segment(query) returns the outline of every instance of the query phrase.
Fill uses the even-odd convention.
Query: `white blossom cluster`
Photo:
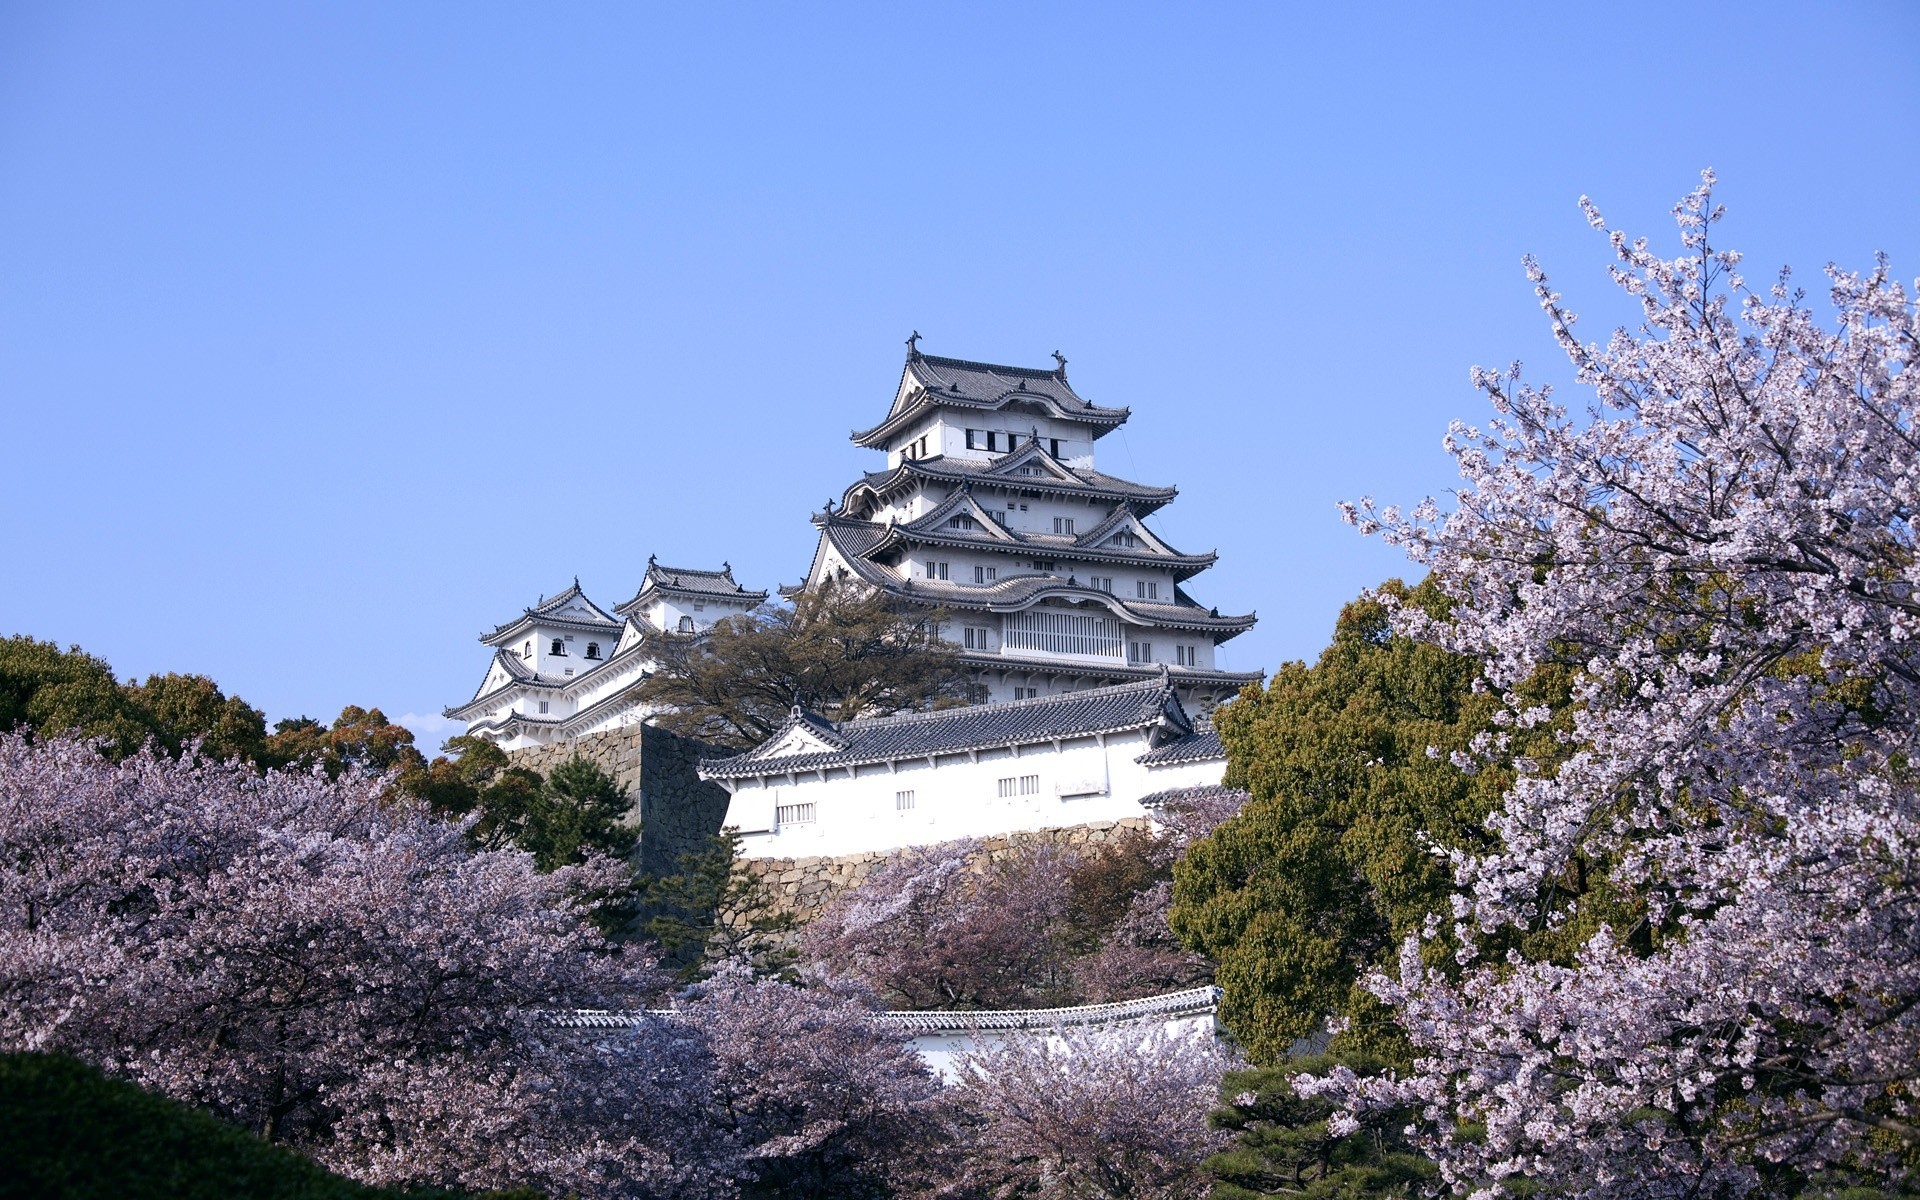
[[[1455,424],[1446,440],[1464,478],[1452,512],[1348,506],[1348,520],[1405,548],[1455,600],[1446,620],[1402,610],[1400,628],[1483,661],[1484,683],[1508,698],[1503,727],[1541,722],[1507,690],[1548,662],[1578,669],[1567,755],[1552,772],[1525,762],[1491,822],[1499,850],[1455,857],[1461,969],[1430,970],[1409,944],[1398,976],[1370,984],[1395,1009],[1421,1057],[1405,1077],[1330,1076],[1305,1085],[1356,1105],[1411,1104],[1419,1133],[1456,1191],[1488,1196],[1522,1175],[1557,1197],[1774,1195],[1821,1176],[1890,1177],[1920,1132],[1920,799],[1914,783],[1920,713],[1920,572],[1913,532],[1920,487],[1915,297],[1881,263],[1864,276],[1828,268],[1835,321],[1820,318],[1786,279],[1754,291],[1737,275],[1739,257],[1710,245],[1712,173],[1675,210],[1685,251],[1669,261],[1613,230],[1614,281],[1640,304],[1644,325],[1587,345],[1534,262],[1528,275],[1591,404],[1577,418],[1514,369],[1473,375],[1497,412],[1486,430]],[[1506,928],[1552,928],[1576,915],[1576,903],[1543,903],[1553,884],[1589,868],[1646,905],[1642,926],[1594,935],[1569,964],[1474,959],[1476,938]],[[1497,727],[1460,764],[1470,769],[1508,749]]]

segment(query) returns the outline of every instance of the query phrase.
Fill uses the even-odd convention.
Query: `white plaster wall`
[[[1150,769],[1132,761],[1149,748],[1144,732],[1111,736],[1103,747],[1094,737],[1061,744],[1004,749],[889,765],[882,764],[793,778],[721,781],[733,794],[725,823],[742,830],[741,854],[748,858],[834,856],[888,850],[958,839],[1149,816],[1138,802],[1142,796],[1169,788],[1221,782],[1226,762],[1220,759]],[[779,825],[774,817],[778,807],[813,803],[816,818],[812,823]],[[999,779],[1038,775],[1038,792],[1002,798],[998,793]],[[897,792],[914,791],[914,808],[902,811],[896,805]]]
[[[1056,1049],[1064,1043],[1056,1032],[1037,1030],[988,1030],[982,1031],[924,1033],[912,1038],[914,1048],[931,1072],[949,1085],[957,1081],[961,1056],[997,1050],[1016,1040],[1044,1038]],[[1171,1039],[1212,1038],[1219,1036],[1215,1015],[1210,1012],[1161,1020],[1137,1020],[1096,1027],[1101,1038],[1137,1038],[1137,1047],[1144,1047],[1155,1029],[1163,1030]]]

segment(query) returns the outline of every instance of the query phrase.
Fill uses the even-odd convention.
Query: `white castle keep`
[[[448,717],[468,722],[467,732],[513,750],[554,743],[639,722],[649,714],[632,693],[656,666],[662,640],[697,637],[722,617],[749,612],[767,599],[767,592],[745,590],[733,580],[729,563],[717,571],[662,567],[650,558],[638,592],[610,614],[585,596],[577,581],[550,600],[546,598],[478,639],[496,652],[472,700],[443,710]]]
[[[1216,647],[1255,624],[1254,614],[1224,616],[1192,599],[1182,584],[1216,562],[1214,553],[1183,554],[1148,528],[1144,519],[1173,500],[1177,489],[1138,484],[1096,470],[1095,443],[1128,420],[1129,409],[1092,406],[1072,390],[1060,355],[1051,371],[921,355],[915,336],[887,418],[851,438],[858,445],[886,453],[886,470],[865,475],[813,519],[821,534],[805,587],[832,577],[852,577],[906,601],[942,606],[955,616],[947,631],[993,700],[1019,700],[1156,677],[1164,664],[1183,699],[1204,711],[1262,675],[1216,669]]]
[[[1094,443],[1128,419],[1128,409],[1093,406],[1072,391],[1060,355],[1050,371],[922,355],[915,335],[887,418],[852,439],[886,455],[886,469],[865,475],[813,518],[819,540],[802,589],[844,579],[949,615],[942,631],[974,674],[988,702],[963,708],[839,722],[798,710],[767,742],[747,753],[704,763],[700,773],[732,794],[725,823],[742,831],[742,854],[757,858],[849,855],[962,838],[1151,816],[1156,796],[1220,783],[1226,760],[1206,714],[1260,674],[1218,668],[1215,648],[1254,625],[1254,615],[1225,615],[1192,599],[1183,584],[1215,562],[1214,553],[1183,554],[1147,527],[1146,518],[1175,499],[1176,489],[1133,483],[1094,468]],[[667,568],[650,559],[637,595],[607,612],[573,586],[481,637],[496,653],[474,698],[445,712],[509,751],[563,742],[646,720],[634,691],[656,666],[665,640],[699,638],[721,617],[749,612],[768,599],[720,571]]]

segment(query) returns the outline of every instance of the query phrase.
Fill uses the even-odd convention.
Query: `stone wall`
[[[889,851],[830,857],[744,859],[735,868],[758,878],[764,891],[765,911],[770,914],[791,913],[799,926],[811,920],[832,897],[861,882],[900,851]],[[1004,857],[1019,847],[1042,841],[1069,849],[1101,844],[1127,829],[1145,829],[1151,825],[1146,818],[1125,819],[1037,831],[1024,831],[982,839],[982,859],[991,860]]]
[[[512,762],[545,775],[576,754],[588,757],[628,790],[633,802],[626,820],[639,826],[638,870],[653,876],[670,873],[680,855],[720,831],[729,796],[719,785],[699,779],[696,766],[702,757],[720,757],[733,752],[674,734],[648,723],[599,732],[555,744],[510,751]]]

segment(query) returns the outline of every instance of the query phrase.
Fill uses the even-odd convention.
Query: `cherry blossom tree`
[[[1489,823],[1499,849],[1453,856],[1462,961],[1457,971],[1425,963],[1409,942],[1397,978],[1375,978],[1420,1055],[1410,1074],[1367,1077],[1337,1071],[1305,1085],[1356,1106],[1412,1104],[1421,1141],[1456,1190],[1488,1195],[1519,1179],[1554,1196],[1768,1196],[1898,1176],[1920,1147],[1920,803],[1912,764],[1920,760],[1920,569],[1913,537],[1920,488],[1915,299],[1882,262],[1864,275],[1828,268],[1833,320],[1825,322],[1786,278],[1755,290],[1738,273],[1739,256],[1713,246],[1712,175],[1675,209],[1684,250],[1671,260],[1610,229],[1615,281],[1640,308],[1642,325],[1588,345],[1536,264],[1527,271],[1588,404],[1577,416],[1512,370],[1474,373],[1497,415],[1485,430],[1456,424],[1446,439],[1464,477],[1452,511],[1349,508],[1349,519],[1407,549],[1454,601],[1446,620],[1403,607],[1400,629],[1481,660],[1484,684],[1508,702],[1461,768],[1493,759],[1546,714],[1517,701],[1513,688],[1544,664],[1577,668],[1573,726],[1558,770],[1521,769]],[[1581,918],[1574,880],[1594,876],[1645,898],[1642,924],[1601,928],[1566,960],[1481,962],[1471,954],[1502,930],[1563,927]]]
[[[257,773],[244,766],[141,752],[114,764],[88,743],[0,737],[0,1046],[67,1051],[151,1089],[201,1106],[367,1182],[490,1187],[533,1184],[558,1193],[697,1196],[725,1190],[730,1144],[703,1115],[711,1058],[698,1041],[660,1021],[596,1042],[551,1028],[541,1013],[554,1007],[641,1007],[662,982],[646,961],[610,945],[584,921],[586,897],[618,881],[620,866],[600,859],[542,874],[524,852],[472,853],[462,832],[391,792],[383,776]]]
[[[955,1168],[959,1134],[951,1100],[906,1039],[872,1021],[872,997],[817,981],[805,988],[755,975],[743,966],[729,966],[692,990],[686,1016],[701,1032],[714,1063],[711,1103],[717,1128],[740,1150],[735,1174],[748,1196],[864,1198],[940,1192]]]
[[[996,1198],[1169,1200],[1205,1195],[1208,1180],[1200,1163],[1225,1145],[1225,1135],[1210,1129],[1206,1120],[1231,1057],[1210,1034],[1121,1027],[1012,1037],[1000,1045],[958,1060],[957,1099],[976,1120],[965,1184],[977,1194]]]
[[[802,955],[828,973],[861,981],[890,1003],[917,1009],[1029,1007],[1059,999],[1063,980],[1055,934],[1066,912],[1068,857],[1049,845],[1024,846],[997,862],[987,862],[978,840],[961,840],[908,850],[892,858],[862,884],[837,898],[803,931]]]

